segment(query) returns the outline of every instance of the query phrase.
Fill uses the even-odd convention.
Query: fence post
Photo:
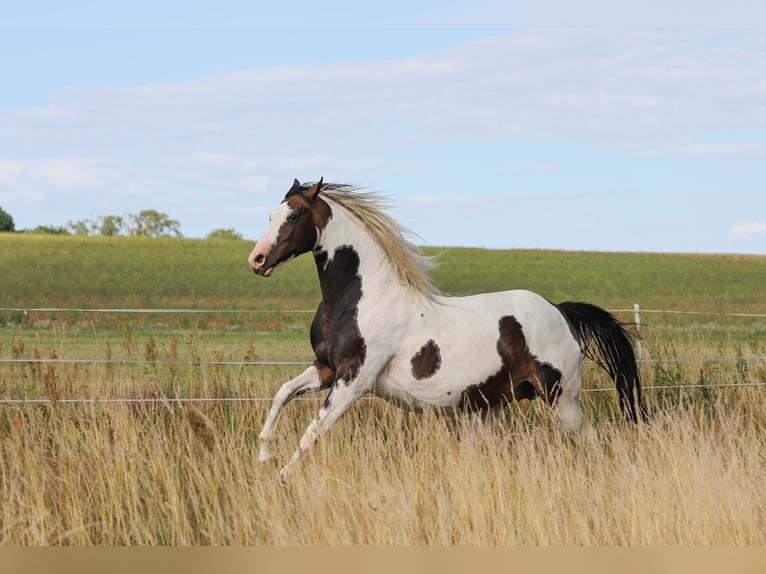
[[[640,335],[640,308],[638,303],[634,303],[634,321],[638,337],[636,342],[638,359],[640,362],[643,358],[642,345]]]

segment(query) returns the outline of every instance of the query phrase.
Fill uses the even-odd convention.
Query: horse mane
[[[322,186],[321,196],[342,207],[357,219],[367,230],[387,255],[402,282],[427,298],[431,298],[439,294],[429,275],[429,271],[437,267],[436,257],[424,255],[407,237],[415,237],[415,235],[388,215],[385,211],[391,203],[389,198],[376,192],[362,191],[361,188],[345,184],[327,183]]]

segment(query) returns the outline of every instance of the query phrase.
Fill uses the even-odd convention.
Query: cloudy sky
[[[14,217],[17,229],[156,208],[180,221],[183,235],[203,238],[212,228],[234,228],[253,240],[264,230],[269,209],[279,202],[294,178],[360,184],[393,197],[397,216],[429,245],[614,251],[766,253],[766,4],[759,0],[634,2],[542,0],[527,3],[506,0],[349,2],[143,1],[115,3],[74,0],[51,2],[31,0],[4,6],[0,26],[0,205]]]

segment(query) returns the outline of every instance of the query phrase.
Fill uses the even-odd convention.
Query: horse
[[[641,397],[641,380],[629,330],[610,313],[594,304],[570,301],[556,304],[529,290],[512,290],[461,297],[445,297],[434,287],[428,273],[436,264],[409,241],[410,233],[386,213],[384,196],[345,184],[324,182],[302,184],[296,179],[280,204],[271,212],[268,227],[248,257],[249,265],[258,276],[270,278],[278,267],[304,253],[313,252],[322,296],[309,331],[315,359],[310,367],[278,389],[260,435],[259,462],[273,458],[269,445],[284,407],[297,396],[329,389],[327,396],[299,442],[298,448],[281,470],[282,477],[361,396],[371,394],[417,412],[432,407],[448,412],[495,413],[514,400],[539,398],[546,402],[568,430],[575,431],[584,425],[580,397],[583,356],[595,359],[615,382],[621,409],[628,420],[637,423],[647,416]],[[590,350],[595,344],[599,357]]]

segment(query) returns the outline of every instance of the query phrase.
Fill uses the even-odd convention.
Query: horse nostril
[[[263,254],[259,254],[254,258],[254,262],[257,263],[261,263],[264,261],[265,257]]]

